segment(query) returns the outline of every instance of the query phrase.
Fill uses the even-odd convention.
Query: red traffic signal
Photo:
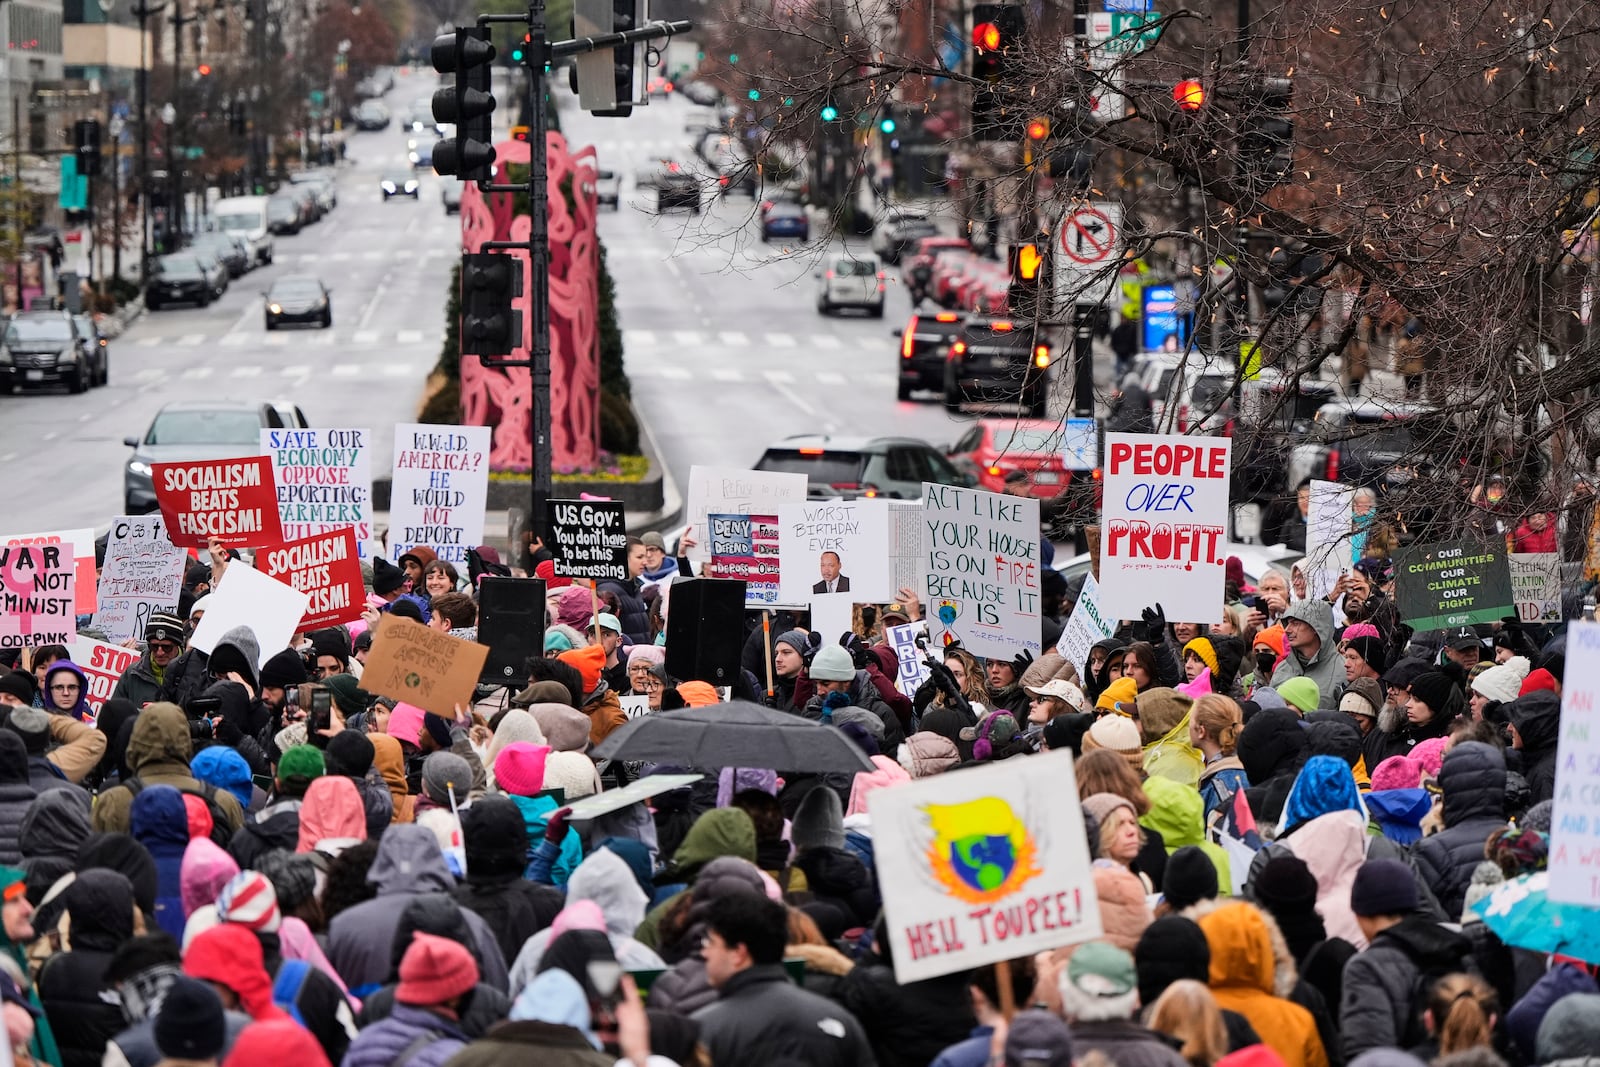
[[[1184,79],[1175,85],[1173,91],[1173,100],[1182,111],[1195,112],[1204,106],[1206,98],[1205,88],[1199,79]]]
[[[201,77],[207,77],[211,75],[212,71],[212,67],[208,64],[200,64],[196,69],[197,75]]]
[[[974,25],[972,33],[973,47],[982,52],[992,52],[999,51],[1002,46],[1002,34],[998,25],[992,22],[982,22]]]
[[[1029,140],[1036,142],[1042,141],[1048,138],[1050,134],[1050,123],[1047,117],[1035,117],[1030,120],[1026,127],[1026,135]]]

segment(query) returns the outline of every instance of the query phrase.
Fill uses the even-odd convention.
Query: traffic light
[[[432,165],[437,174],[444,176],[454,175],[465,181],[490,180],[496,155],[493,145],[492,114],[497,106],[492,91],[491,65],[496,55],[487,28],[459,27],[453,33],[437,37],[432,46],[432,64],[439,74],[454,74],[454,85],[437,90],[432,99],[432,113],[437,122],[455,126],[455,136],[437,142],[432,155]]]
[[[581,53],[574,57],[580,106],[598,116],[627,117],[633,106],[647,104],[648,97],[640,83],[648,69],[643,41],[590,53]],[[646,0],[577,0],[574,9],[574,37],[581,38],[623,32],[641,27],[646,22]]]
[[[1026,22],[1023,8],[1017,4],[978,3],[973,5],[971,73],[974,80],[972,92],[971,129],[973,138],[990,141],[1019,139],[1022,131],[1021,112],[1013,105],[1012,97],[1019,94],[1025,82],[1031,84],[1020,69]]]
[[[1041,116],[1035,116],[1028,121],[1025,132],[1028,140],[1036,144],[1045,141],[1050,135],[1051,128],[1049,118]]]
[[[1008,259],[1009,277],[1008,305],[1012,314],[1019,318],[1036,318],[1040,316],[1042,293],[1048,288],[1049,270],[1049,234],[1041,234],[1029,240],[1016,243],[1011,247]]]
[[[1198,111],[1204,106],[1206,99],[1206,93],[1202,82],[1197,79],[1184,79],[1175,84],[1172,95],[1174,101],[1180,110],[1191,113]]]
[[[1294,149],[1294,126],[1292,118],[1293,85],[1291,79],[1267,77],[1253,80],[1247,86],[1239,117],[1239,176],[1250,189],[1259,194],[1284,181],[1292,168]]]
[[[212,67],[208,64],[201,63],[196,67],[196,75],[200,78],[204,78],[209,77],[212,73]]]
[[[830,99],[824,102],[819,112],[819,116],[823,122],[828,123],[836,121],[839,117],[840,112],[835,102]]]
[[[513,64],[521,64],[527,55],[527,51],[532,42],[531,33],[526,33],[522,41],[513,46],[510,58]]]
[[[462,258],[460,298],[462,313],[460,349],[463,355],[500,356],[512,354],[522,342],[522,312],[515,307],[515,300],[522,295],[523,265],[510,253],[491,253],[464,254]]]
[[[895,133],[897,128],[896,120],[891,116],[886,115],[880,119],[878,126],[880,132],[886,135],[891,135]]]
[[[76,174],[91,177],[101,174],[101,126],[98,120],[89,119],[75,121],[73,131],[74,154],[76,158]]]

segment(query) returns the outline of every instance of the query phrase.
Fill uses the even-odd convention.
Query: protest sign
[[[69,544],[54,541],[46,543],[23,543],[0,546],[0,648],[16,648],[69,643],[76,632],[75,607],[76,562]]]
[[[296,428],[260,430],[261,450],[271,459],[284,541],[295,541],[346,527],[353,529],[361,560],[369,560],[378,550],[373,527],[372,481],[371,467],[372,431],[364,429],[324,429]]]
[[[551,529],[553,543],[549,546],[555,557],[555,573],[559,576],[596,580],[612,579],[625,582],[629,577],[627,562],[625,510],[623,502],[574,500],[550,500],[553,523]]]
[[[225,459],[152,464],[152,477],[159,507],[171,541],[176,546],[204,548],[213,537],[228,547],[258,547],[282,542],[283,536],[270,459],[263,455]]]
[[[140,657],[139,652],[78,635],[69,646],[72,662],[83,670],[87,681],[86,703],[96,715],[110,697],[119,679]]]
[[[75,563],[74,608],[78,615],[92,615],[96,607],[96,537],[94,529],[82,528],[9,535],[0,535],[0,548],[15,545],[57,543],[70,546]]]
[[[922,622],[884,628],[884,640],[896,653],[898,667],[895,683],[900,692],[910,698],[931,674],[925,662],[926,652],[916,644],[918,636],[926,637],[926,625]]]
[[[262,573],[304,593],[308,599],[307,608],[296,629],[304,632],[361,619],[365,604],[365,591],[354,528],[346,528],[298,539],[259,553],[257,559]]]
[[[1092,646],[1115,635],[1116,622],[1102,616],[1099,609],[1099,585],[1091,574],[1084,577],[1084,583],[1074,609],[1067,621],[1057,645],[1058,652],[1076,668],[1080,679],[1087,679],[1087,664]]]
[[[1039,501],[953,486],[923,483],[922,532],[925,601],[930,640],[937,649],[958,640],[974,656],[1012,658],[1022,649],[1040,652],[1040,595],[1041,582]]]
[[[776,516],[716,514],[706,516],[709,533],[710,561],[706,573],[710,576],[745,581],[745,606],[758,608],[799,605],[781,605],[778,520]]]
[[[1520,621],[1532,623],[1560,622],[1562,618],[1561,554],[1552,553],[1511,553],[1508,558],[1512,592]]]
[[[691,467],[686,494],[686,518],[690,525],[689,533],[696,543],[687,553],[691,561],[702,564],[710,560],[707,516],[712,513],[775,516],[779,503],[806,500],[808,480],[804,474],[734,469],[695,465]]]
[[[1063,818],[1061,812],[1077,809],[1078,796],[1071,753],[1056,752],[872,791],[868,798],[878,878],[885,909],[896,979],[901,985],[1100,937],[1102,925],[1082,818]]]
[[[1339,578],[1349,571],[1353,561],[1351,535],[1354,488],[1330,481],[1312,480],[1309,489],[1309,503],[1306,518],[1306,557],[1302,567],[1307,579],[1307,597],[1315,599],[1326,598],[1332,591]]]
[[[459,639],[409,619],[386,614],[380,621],[361,680],[363,690],[412,704],[453,721],[456,705],[469,706],[489,650],[486,645]]]
[[[1396,606],[1402,618],[1419,633],[1427,630],[1491,622],[1516,613],[1506,552],[1502,544],[1467,545],[1441,544],[1405,548],[1395,553]]]
[[[921,505],[915,501],[889,501],[889,549],[893,597],[898,598],[900,589],[916,591],[921,587],[922,546],[921,541]]]
[[[209,654],[228,631],[240,626],[248,627],[256,636],[260,650],[258,666],[264,666],[267,660],[288,646],[307,610],[310,597],[293,587],[250,568],[238,561],[229,566],[220,584],[210,595],[206,612],[190,639],[191,646]]]
[[[1600,783],[1600,623],[1575,621],[1568,627],[1566,645],[1566,669],[1563,681],[1549,852],[1549,899],[1565,903],[1600,907],[1600,804],[1596,786]]]
[[[781,597],[788,603],[802,603],[814,595],[830,593],[850,593],[854,601],[867,603],[890,600],[895,596],[889,559],[889,514],[886,500],[839,500],[785,503],[778,507],[781,586]]]
[[[488,462],[493,428],[486,426],[467,427],[400,424],[396,426],[388,540],[391,557],[396,560],[411,549],[420,546],[431,548],[440,559],[464,566],[468,550],[482,543],[488,488]]]
[[[1101,611],[1109,618],[1138,618],[1144,608],[1160,602],[1167,619],[1208,623],[1216,619],[1224,599],[1226,550],[1232,442],[1227,438],[1173,435],[1107,434],[1099,572]]]
[[[821,634],[823,645],[837,644],[841,636],[852,631],[854,593],[834,593],[830,594],[813,594],[809,596],[810,624],[812,630]]]
[[[160,610],[176,611],[188,558],[185,552],[171,543],[160,514],[142,516],[121,516],[113,520],[98,588],[98,601],[94,616],[94,626],[113,641],[141,638],[150,616]]]
[[[1063,464],[1068,471],[1088,471],[1100,466],[1100,459],[1097,424],[1094,418],[1067,418],[1062,443]]]
[[[621,695],[619,699],[626,718],[631,720],[650,713],[648,695]]]

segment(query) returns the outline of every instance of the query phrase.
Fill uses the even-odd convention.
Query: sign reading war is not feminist
[[[1492,622],[1516,613],[1510,572],[1503,544],[1466,545],[1459,542],[1405,548],[1395,553],[1396,605],[1403,619],[1417,631]]]
[[[172,544],[182,547],[206,547],[213,537],[228,547],[262,547],[282,542],[283,536],[270,459],[264,455],[229,459],[153,464],[152,477],[158,502]]]
[[[609,579],[626,581],[629,577],[627,564],[625,506],[621,501],[550,500],[555,572],[560,576],[600,581]]]
[[[1071,753],[1055,752],[952,775],[914,781],[874,791],[867,797],[875,845],[874,857],[885,908],[896,981],[905,984],[1097,938],[1103,932],[1083,819],[1061,817],[1078,799]]]
[[[936,648],[958,642],[975,656],[1012,658],[1021,650],[1040,651],[1040,592],[1041,582],[1039,502],[1035,499],[990,493],[956,486],[922,483],[922,532],[924,585],[929,638]]]
[[[1107,618],[1138,618],[1144,608],[1159,602],[1169,620],[1210,622],[1217,615],[1224,600],[1232,442],[1228,438],[1108,433],[1100,545],[1100,608]]]
[[[68,643],[75,637],[75,602],[76,562],[71,545],[57,542],[0,546],[0,648],[15,648]]]
[[[359,619],[365,606],[364,585],[354,528],[347,528],[298,539],[259,553],[257,562],[261,572],[305,594],[309,601],[298,630],[309,631]]]

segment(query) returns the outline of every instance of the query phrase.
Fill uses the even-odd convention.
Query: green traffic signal
[[[884,117],[879,124],[880,131],[885,134],[893,134],[897,128],[895,120],[891,117]]]
[[[838,119],[839,113],[838,108],[830,102],[825,104],[822,108],[820,114],[821,119],[825,122],[832,122]]]
[[[739,57],[737,53],[732,53],[734,54],[730,54],[729,59],[730,64],[736,65],[739,61]]]
[[[752,101],[759,101],[761,97],[761,93],[759,89],[752,88],[747,92],[748,99]]]
[[[514,63],[521,63],[525,55],[520,47],[514,49],[511,53],[511,58]]]

